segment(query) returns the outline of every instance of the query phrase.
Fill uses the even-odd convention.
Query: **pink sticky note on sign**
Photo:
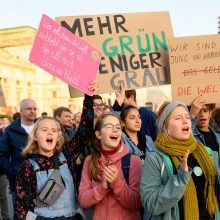
[[[101,53],[88,44],[87,42],[76,36],[72,33],[47,16],[43,14],[35,39],[29,58],[30,61],[56,77],[67,83],[77,89],[89,95],[93,93],[86,88],[92,80],[96,79],[98,69],[100,63]]]

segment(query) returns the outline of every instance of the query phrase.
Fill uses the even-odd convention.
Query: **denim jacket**
[[[128,148],[130,153],[133,154],[138,155],[136,156],[142,157],[140,156],[144,153],[140,151],[135,143],[123,132],[122,135],[122,143],[124,143]],[[154,150],[155,148],[153,141],[150,136],[145,135],[146,137],[146,149],[145,154],[149,153],[149,152]]]
[[[192,131],[195,138],[201,142],[206,146],[205,140],[204,137],[199,131],[196,125],[197,125],[197,119],[193,118],[191,118],[192,124]],[[216,139],[216,141],[220,149],[220,134],[216,133],[211,125],[209,125],[209,129],[214,135]],[[219,151],[220,153],[220,150]]]
[[[45,207],[38,207],[37,204],[34,209],[34,213],[40,216],[47,217],[47,218],[51,217],[55,218],[61,216],[70,217],[74,216],[74,215],[76,211],[76,201],[74,189],[74,185],[72,177],[69,169],[66,163],[59,167],[60,176],[61,175],[65,183],[65,189],[60,196],[52,205]],[[50,169],[47,171],[41,171],[37,162],[31,159],[30,160],[36,173],[37,183],[37,188],[38,194],[42,189],[45,185],[52,174],[54,170],[55,169]],[[59,160],[63,163],[66,159],[62,151],[59,155]]]

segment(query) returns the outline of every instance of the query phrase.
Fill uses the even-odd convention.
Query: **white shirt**
[[[34,124],[30,125],[26,125],[22,124],[21,125],[29,135],[30,135],[30,134],[32,131]]]

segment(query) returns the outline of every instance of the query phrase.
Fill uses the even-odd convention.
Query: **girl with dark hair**
[[[193,101],[191,107],[190,112],[192,124],[192,129],[194,137],[201,142],[206,146],[219,153],[220,155],[220,134],[215,131],[211,124],[212,118],[212,113],[215,106],[215,104],[209,104],[205,101],[203,96],[201,94],[200,96],[199,96]]]
[[[81,181],[79,189],[79,201],[82,207],[86,208],[94,206],[93,219],[95,220],[120,219],[133,220],[140,219],[139,210],[141,205],[140,200],[139,188],[141,171],[141,160],[135,155],[131,155],[130,161],[129,178],[129,183],[125,180],[121,166],[121,159],[128,154],[128,149],[125,145],[121,143],[122,128],[118,116],[111,113],[107,113],[100,116],[97,121],[95,127],[94,147],[92,155],[87,157],[84,164]]]
[[[153,151],[155,147],[153,142],[150,136],[146,135],[141,132],[140,131],[142,123],[138,109],[138,108],[132,105],[125,105],[122,110],[120,116],[122,125],[123,125],[122,139],[122,143],[123,143],[128,147],[130,154],[134,154],[140,157],[143,165],[145,163],[144,162],[146,155],[147,154],[151,151]],[[144,212],[143,206],[140,211],[141,216],[143,220],[147,220],[150,218],[150,214],[145,211]]]
[[[213,112],[212,114],[213,122],[212,121],[211,125],[213,128],[215,132],[219,134],[220,132],[220,108],[216,108]]]
[[[150,136],[148,136],[140,132],[141,127],[142,123],[139,112],[137,107],[131,105],[127,105],[123,107],[123,108],[120,115],[121,121],[123,128],[122,139],[122,143],[123,143],[128,147],[129,151],[131,154],[135,154],[139,156],[143,164],[146,154],[154,149],[154,144]]]

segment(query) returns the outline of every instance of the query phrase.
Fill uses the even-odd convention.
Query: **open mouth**
[[[115,140],[119,139],[118,138],[118,135],[112,135],[111,134],[110,139]]]
[[[182,130],[185,132],[189,132],[190,127],[189,129],[189,127],[184,127]]]
[[[201,118],[200,117],[199,122],[204,123],[206,122],[206,119]]]
[[[47,138],[46,141],[47,143],[51,144],[53,141],[53,139],[51,138]]]

